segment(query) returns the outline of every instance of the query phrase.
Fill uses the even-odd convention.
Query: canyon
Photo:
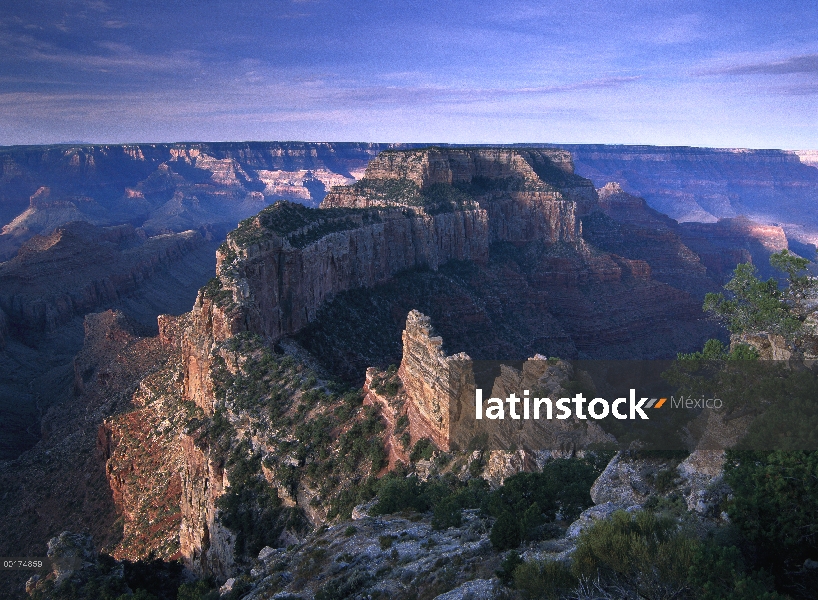
[[[270,203],[283,198],[317,206],[329,186],[354,182],[373,155],[388,146],[371,144],[244,143],[155,144],[12,147],[0,149],[0,228],[0,308],[0,459],[11,459],[37,442],[40,416],[53,404],[70,395],[70,364],[83,343],[83,315],[111,308],[120,309],[142,327],[141,333],[156,333],[156,317],[162,313],[180,314],[189,310],[199,289],[215,273],[215,249],[229,230]]]
[[[56,226],[80,219],[98,225],[130,224],[144,229],[149,235],[209,227],[222,237],[242,219],[256,213],[266,205],[283,198],[314,206],[320,202],[329,186],[355,182],[371,158],[391,144],[246,142],[242,143],[204,143],[11,147],[0,149],[0,161],[3,165],[0,185],[0,261],[11,257],[25,240],[36,234],[47,234]]]
[[[652,279],[650,259],[620,256],[596,249],[583,238],[583,220],[617,204],[610,196],[600,204],[595,189],[574,177],[565,154],[546,150],[524,152],[471,149],[429,149],[382,153],[371,162],[362,179],[350,188],[330,191],[319,211],[281,202],[242,223],[217,251],[217,277],[201,290],[182,336],[182,396],[210,419],[227,419],[256,451],[276,462],[285,457],[259,433],[276,429],[267,418],[228,400],[222,381],[245,372],[253,354],[235,354],[235,340],[257,335],[268,344],[311,354],[322,377],[348,376],[362,378],[367,366],[391,360],[390,347],[357,323],[348,294],[357,295],[367,319],[385,335],[396,329],[398,375],[405,399],[389,410],[367,374],[368,406],[383,407],[382,417],[393,433],[402,415],[408,417],[408,444],[427,437],[447,450],[445,402],[433,400],[440,394],[441,365],[448,361],[441,353],[442,339],[431,334],[426,316],[398,309],[400,302],[474,312],[468,321],[457,311],[431,321],[439,324],[448,346],[481,358],[524,358],[554,350],[546,341],[556,337],[564,355],[602,357],[667,357],[684,348],[694,349],[718,331],[701,316],[699,296]],[[221,500],[232,486],[223,448],[183,437],[181,557],[195,572],[225,578],[243,559],[234,552],[235,537],[218,517]],[[273,467],[264,477],[309,516],[313,525],[323,522],[322,510],[305,500],[323,496],[307,476],[292,490]],[[677,253],[661,257],[704,289],[718,288],[696,256],[676,236]],[[373,350],[342,366],[307,342],[310,337],[323,347],[345,353],[356,347],[352,335]],[[433,286],[414,286],[417,276],[442,285],[446,279],[461,298],[441,297]],[[487,294],[504,289],[519,302],[505,301],[493,312],[480,306],[496,301]],[[401,458],[395,436],[384,443],[387,463]],[[387,301],[386,323],[372,317],[372,308]],[[300,406],[306,395],[287,391],[285,405]],[[621,229],[610,225],[606,236],[625,246]],[[482,176],[481,160],[491,164],[496,179]],[[639,251],[638,236],[630,232],[627,246]],[[517,346],[514,342],[539,327],[539,333]],[[590,441],[606,439],[601,432],[585,434]],[[512,217],[500,227],[491,223],[506,214]],[[647,239],[649,228],[642,222],[641,236]],[[411,282],[407,288],[395,288],[402,280]],[[466,276],[481,282],[469,287]],[[388,188],[400,193],[379,194]]]
[[[25,365],[18,367],[7,398],[25,398],[44,414],[36,446],[0,470],[14,498],[27,498],[20,509],[4,497],[5,522],[37,524],[23,535],[14,524],[3,532],[1,549],[36,551],[60,528],[101,515],[94,533],[97,545],[119,559],[181,559],[194,573],[224,580],[247,567],[263,545],[286,547],[305,531],[349,514],[367,480],[409,461],[409,449],[425,438],[469,468],[444,433],[447,365],[466,356],[476,360],[545,358],[669,358],[726,334],[700,311],[703,294],[719,289],[737,263],[750,260],[765,272],[769,253],[788,247],[803,250],[808,241],[792,242],[792,229],[725,212],[706,222],[679,222],[663,214],[628,181],[600,182],[576,174],[592,161],[577,148],[400,148],[360,144],[162,144],[6,152],[2,198],[17,190],[29,195],[27,214],[10,218],[21,204],[4,212],[13,257],[0,264],[0,333],[5,361],[35,362],[37,347],[54,346],[54,358],[33,377]],[[275,535],[256,544],[249,532],[226,525],[245,484],[267,503],[256,508],[270,518]],[[538,457],[524,453],[487,455],[485,477],[495,484],[517,471],[536,467]],[[601,431],[587,431],[568,444],[556,433],[552,450],[557,457],[608,440]],[[37,501],[53,497],[57,477],[64,493],[80,499],[43,519]],[[128,175],[106,183],[104,166],[114,155],[135,161]],[[114,206],[141,206],[138,218],[115,224]],[[26,166],[50,163],[49,176],[38,182]],[[248,481],[241,465],[255,465]]]

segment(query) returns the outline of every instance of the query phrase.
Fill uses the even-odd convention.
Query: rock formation
[[[414,310],[407,316],[405,329],[403,333],[403,358],[398,372],[403,384],[409,404],[407,411],[412,441],[428,437],[439,449],[450,451],[451,428],[460,417],[458,407],[468,407],[473,401],[472,391],[474,384],[470,358],[465,352],[447,356],[442,349],[442,338],[436,335],[428,317]]]
[[[197,447],[192,436],[184,436],[181,441],[183,456],[181,476],[181,529],[179,533],[179,541],[180,553],[186,565],[198,574],[210,574],[223,579],[229,577],[235,564],[234,547],[235,535],[219,522],[216,502],[224,493],[229,484],[224,465],[212,459],[207,448]]]
[[[45,542],[70,527],[93,534],[97,546],[110,554],[146,558],[152,550],[157,557],[169,558],[178,552],[178,494],[173,498],[174,455],[140,433],[153,430],[154,440],[166,419],[176,420],[177,406],[163,406],[161,410],[152,401],[130,416],[111,417],[133,409],[131,401],[135,389],[152,390],[157,382],[143,379],[161,368],[168,359],[169,350],[157,339],[135,336],[136,325],[119,312],[105,311],[84,318],[85,343],[71,365],[46,378],[51,399],[60,401],[46,408],[38,429],[40,443],[14,460],[0,461],[0,485],[5,492],[0,497],[0,550],[4,555],[45,556]],[[115,424],[116,433],[107,448],[100,438],[100,426],[107,419]],[[155,506],[166,506],[167,512],[148,510],[149,500],[161,499]],[[106,459],[117,454],[117,467],[106,473]],[[129,536],[126,544],[121,546],[123,532]],[[167,431],[169,440],[179,436]],[[0,594],[6,597],[7,589],[2,587]],[[67,394],[62,395],[63,377]]]
[[[614,438],[606,433],[595,423],[577,419],[516,422],[509,418],[502,421],[475,421],[475,363],[465,352],[447,356],[442,348],[443,339],[435,334],[428,317],[414,310],[408,315],[403,336],[403,358],[398,373],[404,390],[411,442],[427,437],[443,452],[454,449],[465,450],[473,440],[482,436],[488,449],[504,452],[517,447],[522,452],[516,470],[532,468],[536,461],[536,454],[543,452],[552,457],[561,456],[570,457],[590,446],[614,442]],[[524,362],[521,370],[499,363],[490,365],[501,369],[491,388],[483,391],[484,402],[495,396],[503,401],[513,392],[520,398],[527,390],[544,398],[546,394],[555,400],[568,395],[563,388],[574,375],[570,363],[549,359],[539,355]]]

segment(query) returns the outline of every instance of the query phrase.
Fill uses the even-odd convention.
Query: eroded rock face
[[[788,360],[792,357],[793,353],[783,336],[779,334],[761,331],[761,332],[746,333],[739,335],[733,335],[731,339],[731,346],[738,344],[743,344],[748,345],[756,350],[761,360]]]
[[[179,543],[181,485],[180,472],[184,459],[184,450],[180,442],[180,434],[185,424],[185,414],[177,409],[181,397],[179,383],[171,376],[176,369],[164,369],[143,379],[133,397],[134,411],[105,419],[99,430],[98,447],[105,461],[105,471],[117,511],[123,523],[123,538],[111,554],[118,559],[139,560],[151,556],[176,559],[180,556]],[[178,351],[172,360],[178,365]]]
[[[633,460],[629,459],[620,452],[610,462],[606,468],[593,485],[590,492],[593,502],[598,505],[608,503],[612,505],[625,506],[641,505],[653,490],[651,477],[656,475],[657,469],[656,461]]]
[[[296,332],[314,320],[321,304],[339,292],[358,287],[370,287],[387,280],[401,270],[421,266],[437,269],[439,265],[450,260],[468,260],[486,262],[488,254],[487,221],[484,211],[476,210],[410,217],[394,212],[381,213],[382,222],[328,235],[303,248],[295,248],[285,240],[275,238],[252,247],[241,265],[238,279],[240,294],[233,294],[254,307],[247,311],[248,326],[252,330],[274,339]]]
[[[234,564],[234,551],[235,535],[218,522],[216,500],[223,494],[228,482],[224,466],[211,461],[206,449],[199,448],[190,436],[182,436],[181,445],[184,458],[181,474],[182,482],[180,552],[186,565],[196,573],[211,575],[224,580],[231,575]]]
[[[488,214],[492,241],[524,242],[534,240],[576,242],[580,236],[578,217],[596,208],[596,193],[589,181],[574,175],[569,155],[565,151],[537,149],[451,149],[429,148],[420,150],[382,153],[371,162],[360,184],[342,188],[334,188],[321,203],[324,208],[336,207],[413,206],[425,203],[422,195],[439,193],[439,186],[450,186],[471,196]]]
[[[680,223],[679,228],[680,234],[686,245],[696,252],[702,262],[711,272],[721,275],[724,280],[729,278],[736,263],[752,262],[758,269],[762,278],[777,276],[776,272],[769,264],[769,254],[789,248],[789,243],[783,227],[776,225],[765,225],[742,216],[734,218],[723,218],[714,223]]]
[[[429,318],[414,310],[409,313],[403,337],[403,358],[398,372],[402,380],[409,404],[408,414],[413,441],[423,438],[429,438],[439,448],[445,451],[450,450],[450,418],[458,415],[451,410],[451,404],[461,401],[467,405],[473,401],[468,398],[473,382],[469,356],[464,353],[447,356],[442,348],[442,338],[435,334]]]
[[[507,150],[474,153],[425,150],[382,157],[369,166],[364,181],[406,181],[417,188],[461,182],[484,187],[476,199],[440,212],[401,202],[377,203],[369,195],[365,210],[348,210],[361,205],[353,189],[334,192],[318,212],[282,202],[265,210],[231,234],[217,254],[217,279],[201,290],[180,342],[183,368],[183,396],[212,416],[216,407],[211,371],[218,355],[233,369],[220,344],[242,331],[260,335],[268,344],[300,331],[316,319],[320,308],[340,292],[385,283],[405,269],[422,266],[435,270],[448,261],[461,259],[498,271],[496,280],[510,283],[491,291],[491,302],[501,306],[532,290],[548,290],[549,303],[568,313],[565,323],[587,319],[589,299],[576,292],[581,284],[599,287],[593,303],[602,300],[632,319],[635,312],[650,321],[657,310],[668,320],[678,321],[679,291],[651,281],[647,262],[595,251],[582,241],[578,216],[596,201],[596,193],[587,181],[572,175],[566,153],[553,156]],[[370,389],[369,402],[380,405],[393,434],[399,417],[408,416],[411,442],[428,437],[440,450],[452,450],[451,424],[474,411],[473,378],[466,354],[447,355],[427,316],[411,310],[402,337],[404,354],[398,371],[406,400],[403,407],[390,405],[390,400]],[[230,533],[219,525],[215,504],[227,485],[222,464],[211,457],[206,448],[183,436],[181,553],[184,561],[197,572],[227,576],[234,561]],[[539,243],[536,266],[524,276],[505,265],[490,265],[489,248],[492,241]],[[553,431],[548,445],[555,456],[569,456],[591,443],[607,439],[593,424],[582,430]],[[503,452],[488,456],[491,476],[499,481],[519,470],[533,468],[539,458],[523,447],[521,453]],[[604,327],[615,327],[623,342],[632,338],[632,328],[609,318],[574,335],[614,343],[619,339]],[[556,379],[530,365],[513,382],[521,384],[526,377],[546,387]],[[390,463],[404,458],[404,448],[389,448]],[[634,308],[634,288],[652,301]],[[566,252],[549,251],[559,241]],[[309,497],[290,498],[301,506]],[[663,307],[673,304],[673,317]]]
[[[211,226],[220,238],[239,222],[279,199],[286,199],[316,207],[332,186],[352,183],[362,175],[367,163],[382,150],[396,145],[347,143],[250,142],[246,143],[199,143],[14,147],[0,149],[0,261],[12,258],[22,243],[37,234],[46,235],[56,228],[72,221],[84,221],[99,225],[134,224],[152,235]]]

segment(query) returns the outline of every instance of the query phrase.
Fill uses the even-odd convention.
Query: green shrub
[[[581,511],[591,505],[590,489],[599,473],[599,467],[584,459],[561,459],[548,462],[541,473],[520,473],[506,479],[502,486],[488,495],[482,507],[487,513],[498,518],[492,530],[492,543],[498,548],[504,549],[516,547],[523,539],[538,539],[543,533],[542,526],[554,521],[559,511],[565,520],[574,520]],[[510,518],[516,522],[513,528],[510,522]]]
[[[202,579],[195,582],[182,584],[178,589],[177,600],[217,600],[219,597],[218,588],[215,589]]]
[[[580,535],[573,557],[572,571],[576,577],[594,580],[598,577],[605,585],[616,586],[629,590],[645,598],[669,598],[683,594],[688,587],[688,574],[693,564],[699,541],[679,530],[676,520],[657,516],[647,511],[639,511],[633,515],[620,511],[614,514],[611,520],[598,521]]]
[[[783,597],[774,591],[774,578],[763,572],[751,572],[746,569],[744,560],[738,548],[731,546],[720,546],[713,541],[708,541],[699,545],[694,555],[688,578],[690,586],[698,600],[775,600]]]
[[[381,550],[386,550],[392,547],[395,537],[390,535],[379,536],[379,543]]]
[[[530,599],[557,600],[577,586],[578,580],[564,563],[555,561],[528,561],[517,566],[513,573],[514,587],[522,593],[524,597]]]
[[[523,537],[519,520],[511,512],[503,512],[497,519],[492,527],[490,534],[490,541],[495,548],[501,551],[511,549],[518,547],[521,542]]]
[[[433,509],[433,515],[431,523],[432,528],[436,530],[443,530],[449,527],[459,527],[462,522],[462,509],[459,500],[456,496],[449,496],[444,499],[435,505]]]
[[[724,478],[733,490],[733,497],[726,508],[731,520],[758,554],[760,564],[769,565],[780,582],[801,582],[800,585],[818,585],[815,575],[797,575],[806,559],[815,557],[818,552],[818,452],[788,452],[778,451],[767,453],[728,451]]]
[[[412,510],[423,512],[429,509],[430,505],[422,487],[417,478],[413,476],[408,478],[388,477],[382,478],[378,491],[378,501],[370,512],[374,515],[388,514],[406,510]]]
[[[508,552],[500,564],[500,568],[495,573],[498,577],[503,585],[509,586],[513,583],[515,569],[524,562],[517,551],[513,550]]]
[[[413,447],[409,457],[411,462],[416,462],[420,460],[429,460],[434,453],[435,447],[429,438],[422,438],[417,441]]]

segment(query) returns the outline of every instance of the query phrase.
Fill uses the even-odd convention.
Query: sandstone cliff
[[[39,443],[13,460],[0,461],[0,485],[4,491],[0,498],[0,551],[5,555],[45,556],[47,539],[71,527],[92,533],[99,549],[112,553],[146,558],[152,550],[157,557],[168,558],[178,552],[178,495],[173,509],[173,498],[163,499],[168,483],[172,492],[173,458],[138,435],[140,430],[151,430],[175,414],[176,407],[165,406],[160,420],[140,422],[144,412],[133,416],[134,432],[118,427],[119,453],[129,452],[116,471],[121,487],[106,472],[104,446],[99,438],[100,426],[106,418],[131,410],[131,398],[136,388],[148,389],[151,384],[142,380],[161,369],[168,359],[168,351],[156,337],[146,338],[134,334],[135,325],[121,313],[108,311],[87,316],[84,321],[85,342],[66,375],[67,383],[77,390],[62,397],[58,388],[62,380],[48,379],[49,392],[63,401],[46,409],[38,428]],[[163,514],[147,511],[137,502],[125,506],[121,499],[162,498],[158,506],[166,506],[171,510]],[[5,586],[6,580],[0,586],[2,597],[14,597]],[[128,419],[112,418],[127,426]],[[129,541],[120,546],[124,532]],[[170,469],[157,468],[158,463],[166,464]]]
[[[442,349],[443,339],[435,334],[429,317],[412,310],[406,318],[406,328],[403,333],[403,358],[398,372],[409,402],[407,413],[412,441],[427,437],[441,450],[450,451],[451,428],[459,416],[459,410],[451,410],[456,406],[470,406],[474,379],[471,370],[471,359],[466,353],[460,353],[447,356]]]
[[[551,456],[572,456],[591,445],[615,442],[614,438],[603,431],[596,423],[577,420],[515,422],[511,419],[495,422],[484,420],[481,424],[475,421],[475,370],[501,369],[491,388],[483,390],[484,399],[495,397],[504,400],[513,392],[520,397],[526,390],[556,398],[568,395],[564,388],[575,375],[569,363],[538,355],[524,362],[521,370],[506,364],[473,361],[465,352],[446,356],[442,348],[443,339],[435,334],[428,317],[412,310],[407,317],[403,338],[403,358],[398,372],[406,398],[406,411],[412,443],[425,437],[443,451],[464,450],[476,439],[482,438],[487,448],[501,452],[516,448],[521,450],[521,461],[517,468],[531,468],[536,461],[535,454],[544,452]]]
[[[363,213],[309,210],[293,204],[277,203],[233,232],[217,255],[218,279],[200,294],[193,311],[194,331],[186,342],[185,361],[188,366],[186,396],[212,412],[198,390],[206,388],[202,374],[208,371],[208,344],[223,341],[239,331],[251,331],[274,341],[298,331],[315,319],[321,305],[343,290],[372,286],[386,281],[401,271],[421,266],[434,269],[450,260],[487,261],[488,234],[486,213],[478,209],[429,215],[423,214],[406,215],[398,210],[376,210]]]
[[[361,181],[349,187],[333,189],[323,201],[322,207],[423,206],[439,208],[447,202],[475,202],[488,213],[492,241],[524,242],[537,239],[574,242],[578,240],[577,217],[593,210],[596,203],[596,194],[589,181],[574,175],[570,158],[565,151],[491,148],[479,149],[432,148],[419,150],[380,153],[369,165]]]

